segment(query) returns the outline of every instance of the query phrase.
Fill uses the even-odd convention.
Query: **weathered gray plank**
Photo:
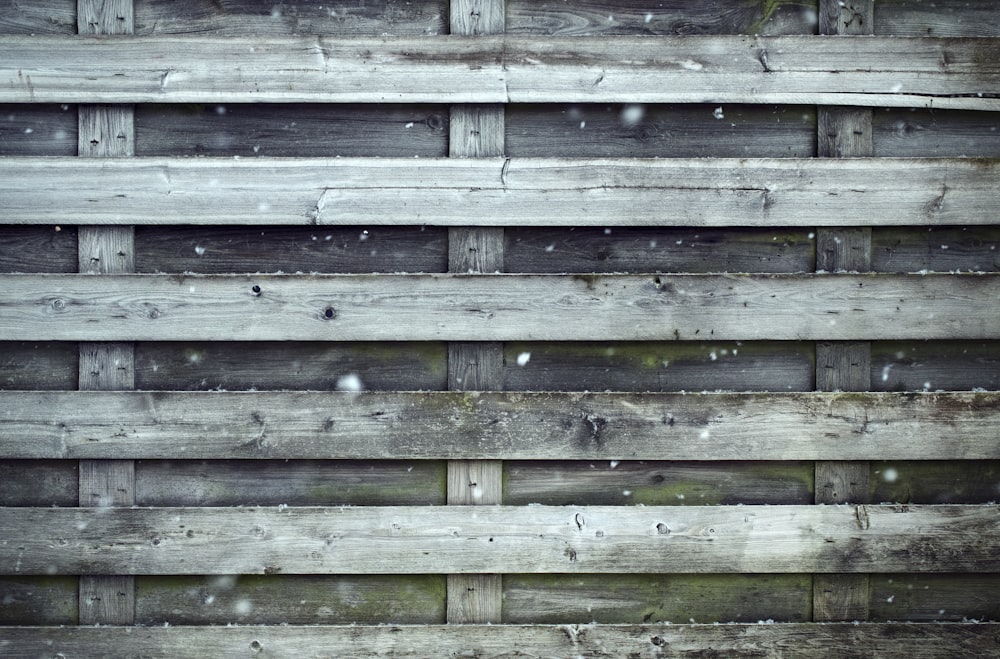
[[[1000,574],[977,574],[973,575],[871,575],[871,619],[879,621],[891,621],[923,622],[930,621],[955,622],[975,622],[1000,619],[1000,603],[996,596],[1000,586]],[[984,655],[996,651],[992,646],[983,648]]]
[[[880,34],[923,36],[1000,36],[1000,27],[996,20],[996,4],[991,0],[936,0],[932,3],[925,0],[911,0],[903,2],[876,2],[875,29]]]
[[[0,12],[0,34],[20,34],[25,35],[48,34],[57,34],[74,35],[77,31],[77,23],[76,0],[36,0],[30,3],[6,2]]]
[[[960,159],[506,159],[498,158],[392,159],[125,159],[96,166],[76,158],[1,158],[0,165],[0,210],[15,223],[66,224],[356,225],[425,224],[496,226],[647,226],[730,227],[737,221],[741,226],[802,227],[804,211],[819,226],[993,224],[1000,205],[994,193],[999,161]]]
[[[522,461],[507,464],[504,476],[505,503],[509,505],[719,505],[756,504],[765,505],[804,504],[812,502],[813,480],[812,462],[732,462],[578,461]]]
[[[345,624],[439,624],[445,622],[444,579],[438,575],[360,575],[356,576],[312,575],[222,575],[218,576],[200,576],[138,577],[136,622],[141,625],[208,625],[229,623],[246,625]]]
[[[0,591],[3,595],[0,599],[0,625],[73,625],[78,623],[78,590],[79,580],[74,577],[0,577]],[[7,654],[4,644],[7,637],[6,629],[0,629],[0,650]]]
[[[805,230],[730,229],[708,228],[695,229],[678,227],[650,228],[617,227],[604,229],[583,227],[555,228],[514,228],[505,229],[504,267],[507,272],[542,273],[579,272],[686,272],[800,272],[813,270],[815,244]]]
[[[528,656],[602,655],[612,648],[640,659],[649,659],[669,653],[702,654],[707,648],[729,657],[787,656],[826,658],[832,653],[858,652],[854,656],[903,656],[915,659],[981,657],[1000,648],[1000,624],[868,624],[854,625],[791,623],[786,624],[682,625],[480,625],[282,626],[254,627],[246,626],[53,628],[31,627],[6,629],[0,647],[12,657],[32,657],[60,651],[71,657],[80,650],[89,655],[119,654],[149,657],[245,657],[249,651],[279,657],[308,656],[335,648],[339,657],[430,656],[446,653],[498,658],[515,652]]]
[[[299,105],[257,105],[235,104],[175,105],[157,104],[139,106],[136,111],[137,152],[141,156],[216,156],[325,157],[342,156],[427,157],[444,156],[447,151],[448,114],[445,107],[434,105],[331,105],[321,104]]]
[[[665,342],[617,342],[613,343],[569,342],[552,343],[510,342],[505,345],[505,388],[511,390],[580,391],[659,391],[668,392],[691,391],[811,391],[814,387],[814,344],[801,342]]]
[[[870,500],[881,502],[916,503],[989,503],[997,500],[1000,480],[1000,462],[993,460],[966,462],[937,461],[897,460],[872,462],[869,480],[871,488]]]
[[[558,0],[511,0],[508,4],[508,32],[528,34],[579,35],[610,35],[633,34],[658,35],[745,34],[813,34],[816,23],[815,1],[803,0],[796,2],[748,2],[736,0],[707,0],[693,4],[684,0],[670,0],[652,3],[637,3],[630,0],[579,0],[569,3]]]
[[[297,460],[289,461],[197,461],[193,460],[159,461],[144,460],[136,463],[136,503],[143,506],[217,506],[262,505],[266,506],[341,505],[442,505],[445,500],[445,471],[443,463],[435,461],[328,461]]]
[[[446,230],[438,227],[270,227],[210,227],[157,226],[136,228],[137,268],[138,272],[223,274],[239,272],[295,273],[445,272],[447,256]]]
[[[875,391],[968,390],[977,389],[1000,390],[1000,342],[916,342],[875,342],[873,346],[871,382],[871,389]]]
[[[5,389],[38,390],[71,390],[78,386],[78,351],[76,343],[51,343],[27,341],[23,342],[0,341],[0,388]]]
[[[960,156],[993,158],[1000,155],[1000,116],[994,114],[966,111],[951,111],[904,109],[884,109],[873,112],[873,130],[872,134],[874,154],[881,157],[925,157]]]
[[[872,268],[884,272],[908,272],[931,271],[945,272],[960,271],[1000,271],[1000,227],[996,226],[980,227],[935,227],[912,231],[895,231],[891,229],[872,227],[873,254],[872,259]]]
[[[278,574],[599,573],[740,573],[993,572],[1000,567],[998,505],[981,506],[846,506],[548,507],[470,506],[263,508],[32,508],[0,509],[0,570],[5,574]]]
[[[0,392],[3,455],[8,458],[101,458],[169,459],[258,458],[427,459],[447,458],[629,460],[997,459],[1000,448],[997,438],[1000,393],[907,394],[718,394],[374,393],[10,392]]]
[[[0,227],[0,239],[4,243],[0,247],[0,272],[76,272],[78,263],[77,242],[77,232],[75,227],[8,226]]]
[[[108,275],[97,277],[66,275],[0,274],[0,303],[5,307],[0,332],[10,340],[168,341],[173,340],[501,341],[522,340],[725,340],[1000,339],[1000,278],[991,274],[933,275],[449,275],[338,275],[282,276]]]
[[[352,342],[348,343],[328,342],[157,342],[136,344],[136,387],[148,390],[350,390],[358,387],[368,391],[409,390],[441,390],[446,388],[446,345],[436,342]],[[17,386],[22,390],[34,387]]]
[[[808,620],[811,606],[811,575],[740,574],[710,575],[521,575],[505,575],[504,599],[506,611],[503,622],[518,624],[569,624],[582,620],[603,624],[696,623],[769,622],[800,622]]]
[[[77,135],[77,120],[75,108],[69,105],[0,105],[0,156],[67,156],[76,155]]]
[[[1000,99],[991,97],[1000,82],[1000,44],[994,39],[923,39],[882,37],[849,40],[806,37],[711,36],[670,38],[618,37],[547,38],[506,36],[360,39],[319,37],[298,38],[140,37],[116,44],[99,39],[7,36],[0,39],[0,102],[19,103],[267,102],[436,103],[609,102],[654,103],[771,103],[999,110]]]
[[[0,465],[0,481],[3,485],[0,489],[0,506],[12,507],[33,506],[78,506],[78,462],[69,460],[1,460]]]
[[[205,0],[136,0],[136,34],[205,34],[235,36],[257,35],[278,36],[305,34],[370,35],[432,35],[446,32],[448,11],[446,0],[422,0],[418,2],[399,2],[395,0],[366,0],[331,5],[325,0],[296,0],[268,6],[252,0],[227,0],[220,2]]]
[[[507,107],[506,154],[515,157],[738,157],[810,157],[815,155],[816,145],[815,135],[816,109],[811,106],[725,105],[699,105],[514,104]]]

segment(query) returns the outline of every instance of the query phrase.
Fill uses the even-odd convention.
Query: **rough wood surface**
[[[0,392],[3,457],[25,459],[106,457],[192,459],[328,458],[369,459],[391,456],[398,459],[631,459],[646,460],[995,459],[1000,457],[997,439],[998,393],[910,394],[682,394],[430,393],[381,393]]]
[[[996,157],[1000,152],[1000,115],[968,111],[942,111],[903,109],[873,112],[872,134],[874,154],[883,157],[934,157],[958,154],[969,157]]]
[[[238,625],[353,624],[439,624],[445,622],[444,579],[441,575],[229,575],[185,577],[173,575],[164,577],[137,577],[137,625],[214,625],[223,622]]]
[[[79,504],[78,494],[79,490],[78,462],[71,460],[1,460],[0,465],[0,481],[4,484],[0,491],[0,506],[12,507],[33,506],[75,506]]]
[[[78,623],[78,601],[79,579],[74,577],[0,577],[0,592],[4,593],[0,601],[0,625],[73,625]],[[3,645],[6,638],[6,629],[0,627],[0,649],[7,653]]]
[[[37,342],[33,341],[17,342],[0,340],[0,388],[15,390],[69,390],[76,389],[78,385],[78,374],[79,352],[76,344],[61,342]]]
[[[763,574],[687,575],[535,575],[505,575],[504,601],[506,609],[503,622],[517,624],[571,624],[583,619],[600,624],[699,623],[717,622],[800,622],[808,620],[811,603],[812,577],[808,575]]]
[[[75,35],[77,31],[76,0],[36,0],[30,3],[12,2],[4,3],[0,16],[0,34],[20,34],[24,35],[53,34]]]
[[[652,3],[639,3],[629,0],[579,0],[569,3],[558,0],[508,0],[508,32],[528,34],[575,35],[611,35],[632,34],[655,35],[754,34],[812,34],[815,30],[816,16],[813,2],[748,2],[736,0],[707,0],[693,4],[684,0],[670,0]]]
[[[170,273],[195,272],[205,274],[225,274],[239,272],[295,273],[445,272],[447,264],[446,229],[437,227],[378,227],[374,226],[340,227],[286,227],[148,226],[136,228],[137,272]]]
[[[873,342],[871,389],[875,391],[966,390],[980,389],[991,390],[1000,390],[1000,342],[915,342]]]
[[[991,0],[937,0],[932,3],[911,0],[907,2],[876,2],[875,27],[877,34],[886,34],[916,36],[964,36],[977,37],[1000,36],[1000,26],[995,19],[996,4]]]
[[[867,506],[531,507],[485,506],[222,508],[0,508],[0,528],[7,539],[0,544],[0,570],[4,574],[276,574],[603,573],[739,573],[994,572],[1000,567],[998,505],[980,506],[871,505]]]
[[[451,103],[600,102],[657,103],[767,103],[1000,110],[1000,99],[983,94],[997,85],[1000,44],[996,39],[924,39],[881,37],[854,39],[749,36],[566,38],[506,36],[360,39],[320,37],[296,38],[138,37],[117,44],[102,39],[0,36],[0,102],[13,103],[220,103],[243,102]]]
[[[422,0],[418,2],[401,2],[397,0],[365,0],[332,5],[325,0],[296,0],[273,5],[263,5],[255,0],[225,0],[217,3],[207,0],[136,0],[136,34],[206,34],[243,37],[247,35],[277,36],[313,34],[336,35],[432,35],[446,33],[448,12],[446,0]]]
[[[1000,271],[1000,225],[977,227],[937,227],[911,232],[879,228],[872,228],[872,270],[885,272],[911,272],[928,271],[932,272],[975,271]]]
[[[967,159],[662,159],[451,158],[422,160],[385,158],[295,159],[182,159],[148,158],[102,162],[100,168],[77,158],[0,158],[0,210],[15,223],[56,224],[390,225],[438,224],[456,226],[627,226],[731,227],[737,217],[740,227],[801,227],[805,221],[821,226],[993,224],[1000,205],[994,191],[999,161]]]
[[[531,657],[587,655],[599,656],[613,647],[639,659],[662,657],[664,652],[700,654],[708,648],[732,658],[791,655],[821,659],[857,647],[859,655],[900,656],[917,659],[981,657],[1000,648],[1000,624],[900,624],[822,625],[789,623],[785,624],[685,625],[488,625],[280,626],[258,627],[245,626],[53,628],[31,627],[5,629],[2,649],[11,656],[33,657],[59,651],[71,656],[82,649],[87,655],[120,654],[166,658],[210,656],[228,658],[263,652],[270,656],[309,656],[335,648],[342,657],[417,657],[448,653],[497,658],[516,653]]]
[[[15,104],[4,106],[0,118],[0,156],[72,156],[77,154],[77,114],[73,105]],[[0,21],[4,20],[0,12]]]
[[[632,104],[516,104],[507,106],[506,154],[515,157],[698,157],[810,157],[815,155],[816,145],[815,133],[816,111],[812,106],[735,105],[729,104],[648,105]]]
[[[0,302],[5,308],[0,330],[9,340],[156,341],[185,340],[492,341],[529,340],[724,340],[1000,339],[1000,278],[993,274],[911,275],[377,275],[278,276],[104,275],[0,275]]]
[[[222,105],[209,103],[202,105],[142,105],[136,108],[136,127],[138,156],[151,156],[331,157],[338,156],[431,157],[447,155],[448,110],[441,105],[332,105],[324,104],[294,105],[278,104],[258,105],[236,104]],[[0,140],[0,154],[4,143]]]
[[[751,462],[704,461],[692,462],[594,460],[552,461],[515,461],[506,465],[504,477],[505,503],[509,505],[691,505],[779,505],[812,503],[813,497],[813,463],[802,461],[769,462],[756,460]],[[984,498],[974,503],[986,503]]]

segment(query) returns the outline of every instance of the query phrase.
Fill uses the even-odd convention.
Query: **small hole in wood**
[[[324,312],[324,315],[326,319],[331,319],[335,318],[336,314],[336,310],[331,307],[327,307]]]
[[[258,285],[253,285],[251,290],[255,296],[259,296],[261,293],[261,287]]]

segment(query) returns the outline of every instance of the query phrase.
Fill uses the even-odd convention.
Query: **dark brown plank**
[[[875,621],[924,622],[928,621],[969,622],[993,621],[1000,620],[1000,600],[996,597],[1000,589],[1000,575],[995,574],[915,575],[871,575],[871,619]],[[982,648],[984,657],[996,652],[996,647],[986,646]]]
[[[0,389],[17,390],[69,390],[76,389],[78,380],[78,353],[77,344],[65,342],[0,341]]]
[[[883,502],[942,504],[946,503],[965,504],[991,503],[1000,499],[1000,460],[981,460],[964,462],[938,461],[904,461],[879,461],[871,463],[871,500]]]
[[[225,227],[139,227],[136,232],[137,268],[138,272],[195,272],[209,274],[276,272],[368,273],[373,272],[445,272],[447,262],[446,229],[439,227]]]
[[[384,34],[403,35],[425,35],[446,33],[447,29],[447,0],[422,0],[418,2],[400,2],[396,0],[366,0],[331,5],[327,0],[294,0],[277,4],[260,3],[253,0],[226,0],[213,2],[209,0],[135,0],[136,34],[168,34],[201,33],[240,36],[248,34],[274,36],[302,34],[359,35],[379,36]]]
[[[513,390],[589,391],[700,391],[707,390],[812,391],[814,376],[814,346],[806,342],[580,342],[565,343],[508,342],[505,346],[505,388]]]
[[[507,26],[508,32],[534,34],[586,35],[656,34],[681,35],[704,34],[811,34],[815,31],[816,19],[815,0],[803,0],[795,2],[748,2],[737,0],[709,0],[693,3],[683,0],[668,0],[657,2],[636,2],[632,0],[576,0],[568,3],[562,0],[509,0]]]
[[[336,505],[443,505],[445,484],[444,464],[436,461],[314,461],[306,460],[246,462],[220,461],[147,461],[136,462],[136,496],[137,506],[225,506],[248,505],[273,506]]]
[[[585,620],[603,624],[750,622],[800,622],[808,620],[811,603],[811,577],[806,575],[524,575],[504,575],[505,623],[564,624]]]
[[[695,229],[677,228],[528,228],[507,228],[504,261],[505,271],[527,273],[590,272],[799,272],[813,270],[815,244],[812,231],[789,229],[745,229],[741,230],[706,228]]]
[[[164,342],[160,343],[137,343],[136,348],[136,386],[141,389],[180,390],[275,390],[292,389],[325,391],[361,389],[373,391],[400,390],[444,390],[446,383],[446,345],[438,342],[346,342],[192,342],[188,343]]]
[[[506,153],[511,156],[626,157],[813,157],[816,151],[815,140],[816,110],[813,106],[728,105],[556,104],[516,104],[507,107]]]
[[[716,463],[632,461],[588,462],[525,461],[507,463],[504,476],[505,505],[526,505],[537,503],[548,505],[672,505],[803,504],[812,502],[813,478],[812,462],[720,462]]]
[[[422,105],[332,105],[318,104],[296,105],[255,105],[235,104],[221,105],[139,105],[136,115],[137,154],[141,156],[174,156],[197,155],[253,157],[257,156],[286,157],[377,156],[428,157],[445,155],[447,151],[448,113],[446,107]]]
[[[137,579],[137,624],[144,625],[281,624],[436,624],[444,622],[444,578],[438,575],[311,576],[307,575],[223,575],[204,576],[141,577]]]
[[[77,248],[77,227],[41,226],[2,226],[0,230],[0,272],[76,272],[78,263]]]

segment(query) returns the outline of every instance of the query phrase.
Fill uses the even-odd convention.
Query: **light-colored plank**
[[[1000,339],[1000,276],[993,274],[929,275],[491,275],[212,275],[102,275],[0,275],[0,334],[9,340],[156,341],[180,340],[497,341],[733,340]]]
[[[949,505],[644,507],[600,506],[589,507],[501,506],[250,508],[40,508],[0,509],[0,560],[3,574],[281,574],[598,573],[739,573],[994,572],[1000,568],[1000,559],[994,549],[1000,540],[1000,505],[978,506]]]
[[[899,393],[726,394],[498,393],[422,392],[398,393],[0,392],[0,454],[7,459],[99,457],[193,459],[325,458],[368,459],[389,456],[399,459],[632,459],[643,460],[1000,459],[1000,393]]]
[[[821,157],[869,157],[873,155],[871,108],[821,108],[817,109],[817,155]],[[861,342],[823,342],[816,345],[816,388],[821,391],[867,391],[870,385],[871,343]],[[865,574],[815,575],[813,593],[813,621],[820,622],[867,620],[870,600],[869,576]],[[871,270],[872,227],[821,229],[817,229],[816,270],[866,272]],[[871,494],[869,484],[870,465],[866,462],[834,462],[820,461],[815,463],[815,500],[817,504],[869,503]],[[874,0],[818,0],[819,32],[826,35],[871,35],[874,28]]]
[[[135,153],[134,112],[132,106],[82,105],[78,109],[78,155],[90,158],[129,157]],[[135,620],[135,586],[133,577],[121,575],[91,576],[84,572],[79,587],[79,624],[133,624]],[[81,273],[102,275],[134,272],[134,230],[132,226],[97,227],[81,226],[78,230],[78,266]],[[96,343],[82,342],[79,346],[79,389],[84,390],[118,390],[134,388],[134,347],[132,343]],[[130,460],[81,460],[79,467],[79,505],[95,507],[130,506],[135,504],[135,468]],[[126,35],[134,30],[133,0],[77,0],[78,33],[92,35]]]
[[[808,36],[772,37],[749,36],[566,38],[505,36],[358,39],[304,38],[141,37],[115,44],[101,39],[13,36],[0,38],[0,103],[71,102],[89,103],[348,102],[523,103],[527,102],[760,103],[921,107],[1000,110],[1000,100],[984,95],[996,90],[1000,79],[998,39],[865,38],[848,40]]]
[[[822,659],[855,647],[866,655],[923,659],[984,657],[1000,649],[1000,624],[812,624],[782,624],[684,625],[472,625],[288,626],[100,627],[26,627],[5,629],[0,646],[10,656],[42,656],[61,652],[68,656],[128,655],[167,659],[210,656],[228,659],[255,653],[278,657],[320,656],[334,647],[339,657],[477,656],[481,657],[524,656],[603,656],[610,650],[639,659],[650,659],[670,654],[705,654],[706,648],[728,657],[791,656]]]
[[[734,226],[801,226],[807,221],[819,226],[993,224],[1000,208],[994,186],[1000,173],[1000,161],[981,159],[656,159],[457,158],[415,160],[411,158],[269,159],[188,159],[142,158],[96,163],[67,158],[0,158],[0,212],[17,224],[87,224],[342,225],[435,224],[457,226]]]

